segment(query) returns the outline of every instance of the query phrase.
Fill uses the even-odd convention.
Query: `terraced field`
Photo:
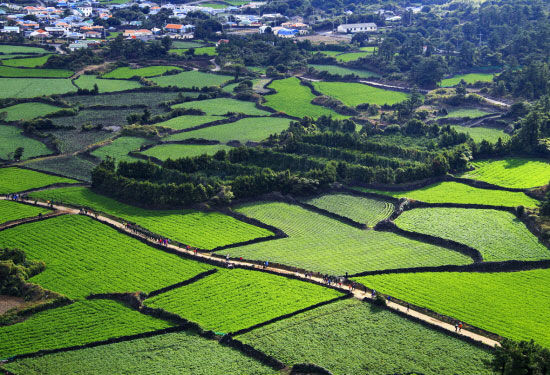
[[[271,113],[256,107],[254,102],[243,101],[229,98],[217,98],[213,99],[187,102],[178,104],[172,106],[173,109],[180,108],[189,108],[200,109],[207,115],[224,115],[228,113],[242,113],[253,116],[269,116]]]
[[[211,46],[213,47],[191,47],[194,48],[194,55],[196,56],[200,56],[204,55],[209,56],[216,56],[217,54],[216,47]],[[169,53],[177,54],[178,55],[182,55],[187,54],[185,53],[189,51],[189,48],[184,48],[182,49],[171,49],[170,48]]]
[[[493,128],[477,127],[465,127],[457,125],[452,125],[451,127],[458,132],[468,133],[476,143],[480,143],[481,141],[485,140],[491,143],[497,143],[499,138],[504,142],[505,142],[510,140],[510,136],[503,131],[498,129]]]
[[[23,160],[42,155],[48,155],[54,153],[45,144],[35,139],[27,137],[22,134],[22,129],[14,126],[0,125],[0,138],[2,141],[0,144],[0,159],[8,160],[12,160],[14,151],[19,147],[24,147],[24,152],[21,159]]]
[[[173,75],[150,78],[152,81],[163,87],[175,86],[176,87],[183,88],[219,86],[224,83],[232,79],[232,77],[224,75],[212,74],[195,71],[188,71]]]
[[[91,90],[94,88],[94,84],[98,86],[99,93],[105,93],[121,91],[129,90],[134,89],[141,87],[140,83],[136,81],[117,80],[109,79],[103,79],[99,78],[95,75],[80,75],[74,82],[79,88],[84,89]]]
[[[66,156],[63,156],[51,159],[36,159],[28,162],[25,165],[34,169],[47,172],[60,174],[69,178],[74,178],[91,183],[91,172],[97,164],[91,161],[87,158],[85,159],[77,155],[70,155]]]
[[[313,82],[314,87],[320,92],[324,94],[335,98],[343,102],[345,105],[354,107],[360,104],[366,103],[373,104],[382,105],[386,104],[391,105],[401,102],[407,99],[409,95],[401,92],[386,90],[358,83],[328,82]]]
[[[213,155],[220,150],[229,150],[233,147],[218,144],[214,145],[177,144],[165,144],[163,145],[159,145],[142,152],[143,155],[154,157],[161,160],[176,159],[187,157],[193,157],[205,154]]]
[[[22,67],[33,68],[41,66],[45,64],[51,55],[43,55],[45,56],[33,57],[24,58],[4,59],[2,61],[2,65],[16,67]]]
[[[140,137],[134,137],[124,136],[115,139],[111,143],[96,149],[91,154],[96,157],[103,160],[108,156],[115,158],[116,162],[123,161],[136,161],[137,159],[132,157],[128,155],[129,152],[134,151],[138,151],[142,145],[146,145],[152,142]]]
[[[547,160],[539,159],[515,158],[508,158],[500,160],[486,160],[473,162],[474,170],[462,174],[461,177],[474,179],[509,188],[531,188],[548,184],[550,173],[550,164]]]
[[[145,300],[145,304],[154,308],[160,308],[177,314],[189,320],[196,322],[203,328],[225,333],[238,331],[272,319],[342,295],[342,293],[312,284],[265,273],[239,269],[229,270],[225,269],[191,284]]]
[[[172,47],[178,49],[192,48],[196,48],[203,47],[203,44],[195,42],[187,41],[176,40],[172,42]]]
[[[44,208],[31,206],[23,204],[18,203],[13,201],[0,200],[0,224],[7,222],[21,219],[30,217],[34,217],[39,215],[39,213],[45,214],[51,211]]]
[[[42,117],[47,115],[58,111],[63,108],[55,106],[49,104],[38,102],[28,102],[26,103],[22,103],[7,107],[0,108],[0,113],[5,112],[7,115],[5,119],[7,121],[11,121],[30,120],[38,117]]]
[[[491,357],[488,351],[427,328],[400,317],[389,311],[378,308],[370,304],[351,299],[327,305],[266,326],[237,337],[241,341],[278,358],[289,366],[298,363],[314,363],[325,368],[335,375],[362,374],[368,369],[368,375],[407,374],[413,373],[429,375],[440,375],[443,368],[446,374],[467,375],[473,374],[488,375],[492,373],[482,364]]]
[[[149,67],[140,68],[120,67],[114,70],[103,75],[103,78],[112,79],[129,79],[133,77],[151,77],[160,76],[168,71],[177,70],[182,70],[182,68],[174,66],[147,66]]]
[[[484,82],[492,82],[495,74],[491,73],[471,73],[469,74],[455,75],[455,76],[442,80],[440,84],[441,87],[451,87],[455,86],[459,84],[462,79],[468,84],[472,84],[479,81]]]
[[[336,59],[341,62],[346,62],[355,61],[361,58],[372,55],[372,53],[370,52],[351,52],[349,53],[345,53],[335,56]]]
[[[31,98],[46,95],[62,94],[72,92],[76,92],[76,87],[72,85],[71,80],[67,79],[51,79],[29,78],[0,78],[0,98]]]
[[[0,168],[0,194],[5,194],[19,192],[50,185],[57,183],[76,183],[77,181],[61,177],[53,176],[30,170],[15,168]]]
[[[347,68],[335,65],[326,65],[310,64],[309,66],[319,71],[325,71],[332,74],[343,76],[353,74],[361,78],[370,78],[379,76],[377,73],[365,70],[361,70],[357,69]]]
[[[470,264],[471,259],[455,252],[402,237],[392,233],[360,230],[324,216],[306,210],[300,207],[283,203],[270,203],[260,202],[237,207],[237,211],[283,230],[290,237],[224,250],[219,253],[247,259],[264,260],[299,267],[309,270],[338,275],[358,273],[362,271],[451,264]]]
[[[26,69],[14,67],[0,65],[0,77],[23,78],[32,78],[30,77],[39,78],[67,78],[71,77],[75,73],[69,70],[59,69],[46,69],[28,68]]]
[[[53,200],[81,207],[88,207],[123,219],[137,224],[149,230],[176,241],[205,249],[212,249],[216,247],[272,235],[270,231],[248,224],[217,212],[203,212],[192,210],[148,210],[124,204],[110,198],[97,194],[86,188],[72,187],[31,193],[31,197],[44,200]]]
[[[127,125],[127,116],[136,113],[143,113],[143,110],[137,109],[104,109],[100,110],[96,109],[83,109],[85,110],[80,110],[76,116],[58,117],[51,120],[57,125],[68,126],[76,126],[78,130],[84,125],[88,124],[95,125],[102,125],[103,127]]]
[[[448,114],[440,118],[470,118],[472,119],[484,116],[489,114],[491,113],[483,110],[470,108],[460,108],[458,109],[454,109],[448,110]]]
[[[18,54],[16,53],[33,54],[33,53],[40,54],[48,52],[44,49],[39,47],[24,46],[18,45],[10,45],[2,44],[4,45],[0,45],[0,53],[7,54]]]
[[[147,106],[153,114],[162,112],[166,112],[166,109],[161,109],[160,105],[164,102],[170,101],[178,98],[179,93],[175,92],[151,91],[139,92],[135,92],[114,93],[103,95],[81,95],[69,96],[64,98],[67,102],[84,107],[95,106],[125,106],[136,105]],[[129,81],[119,80],[114,82],[120,85],[124,85],[128,83],[135,83],[135,81]],[[186,92],[184,96],[198,96],[198,93]],[[113,80],[106,80],[96,79],[99,81],[113,82]],[[101,93],[101,85],[100,90]]]
[[[169,128],[177,130],[181,130],[190,128],[194,127],[211,122],[222,120],[225,117],[205,115],[205,116],[186,115],[173,118],[163,122],[157,123],[155,125]]]

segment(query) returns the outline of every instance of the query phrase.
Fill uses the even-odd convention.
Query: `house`
[[[42,38],[42,39],[50,37],[50,34],[44,30],[40,29],[30,33],[29,36],[33,38]]]
[[[310,27],[307,24],[299,22],[284,22],[286,23],[282,23],[281,26],[282,27],[290,29],[306,30]]]
[[[281,38],[293,38],[297,36],[300,32],[299,30],[295,29],[288,29],[281,27],[276,27],[272,29],[274,35]]]
[[[86,38],[98,39],[102,38],[102,33],[95,31],[89,31],[85,33]]]
[[[377,25],[374,23],[360,23],[356,24],[343,24],[338,26],[337,31],[337,32],[342,33],[348,33],[369,32],[373,32],[377,31]]]
[[[0,30],[3,33],[20,33],[20,28],[17,26],[4,26],[2,30]]]
[[[84,48],[88,48],[88,44],[79,42],[76,42],[69,44],[68,48],[73,52],[76,50],[82,49]]]
[[[91,6],[78,6],[76,9],[86,18],[91,16],[93,10]]]
[[[165,31],[168,32],[177,33],[181,33],[185,31],[184,26],[183,24],[167,24],[164,28]]]
[[[54,37],[59,37],[63,36],[66,32],[67,30],[63,28],[59,27],[45,27],[44,30]]]
[[[151,30],[143,29],[140,29],[136,30],[124,30],[123,35],[125,37],[132,38],[145,37],[152,36],[153,34]]]

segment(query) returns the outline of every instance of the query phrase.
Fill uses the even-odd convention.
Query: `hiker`
[[[39,213],[38,216],[39,220],[41,220],[43,215],[41,214],[43,213]]]
[[[391,302],[391,296],[388,295],[387,297],[387,301],[388,303]]]
[[[406,309],[407,313],[410,311],[410,304],[407,304],[407,311]]]
[[[348,277],[348,272],[346,272],[345,274],[345,278],[347,281]]]
[[[458,327],[460,333],[461,331],[463,326],[462,322],[459,322]]]
[[[353,281],[351,290],[354,291],[356,286],[356,283],[354,282]]]
[[[376,291],[373,289],[371,293],[371,297],[374,298],[376,295]]]
[[[458,332],[458,327],[459,323],[457,323],[459,322],[455,323],[455,332]]]
[[[228,254],[226,254],[226,262],[229,262],[230,258],[230,255]]]

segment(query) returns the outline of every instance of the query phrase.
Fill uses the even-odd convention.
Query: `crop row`
[[[12,201],[0,200],[0,224],[3,223],[29,217],[38,216],[40,213],[44,214],[49,212],[49,210],[44,208],[31,206],[18,203]]]
[[[77,181],[71,179],[54,176],[49,175],[34,171],[16,168],[0,168],[0,194],[5,194],[18,192],[50,185],[57,183],[74,183]]]

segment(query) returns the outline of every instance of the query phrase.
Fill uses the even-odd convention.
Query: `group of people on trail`
[[[333,276],[326,274],[328,275],[323,275],[323,282],[329,286],[335,286],[338,284],[339,287],[341,287],[344,282],[344,277]]]
[[[459,321],[455,323],[455,332],[461,332],[461,331],[463,327],[463,323]]]
[[[142,228],[135,224],[131,224],[124,221],[123,225],[125,229],[131,232],[142,236],[149,240],[156,242],[158,242],[160,245],[167,246],[171,244],[171,240],[167,238],[162,237],[143,228]]]
[[[11,193],[7,195],[8,200],[12,200],[16,201],[25,199],[23,197],[23,196],[13,193]]]
[[[79,214],[87,215],[91,216],[95,216],[96,220],[98,218],[98,214],[96,211],[95,213],[92,211],[86,208],[80,208]]]

